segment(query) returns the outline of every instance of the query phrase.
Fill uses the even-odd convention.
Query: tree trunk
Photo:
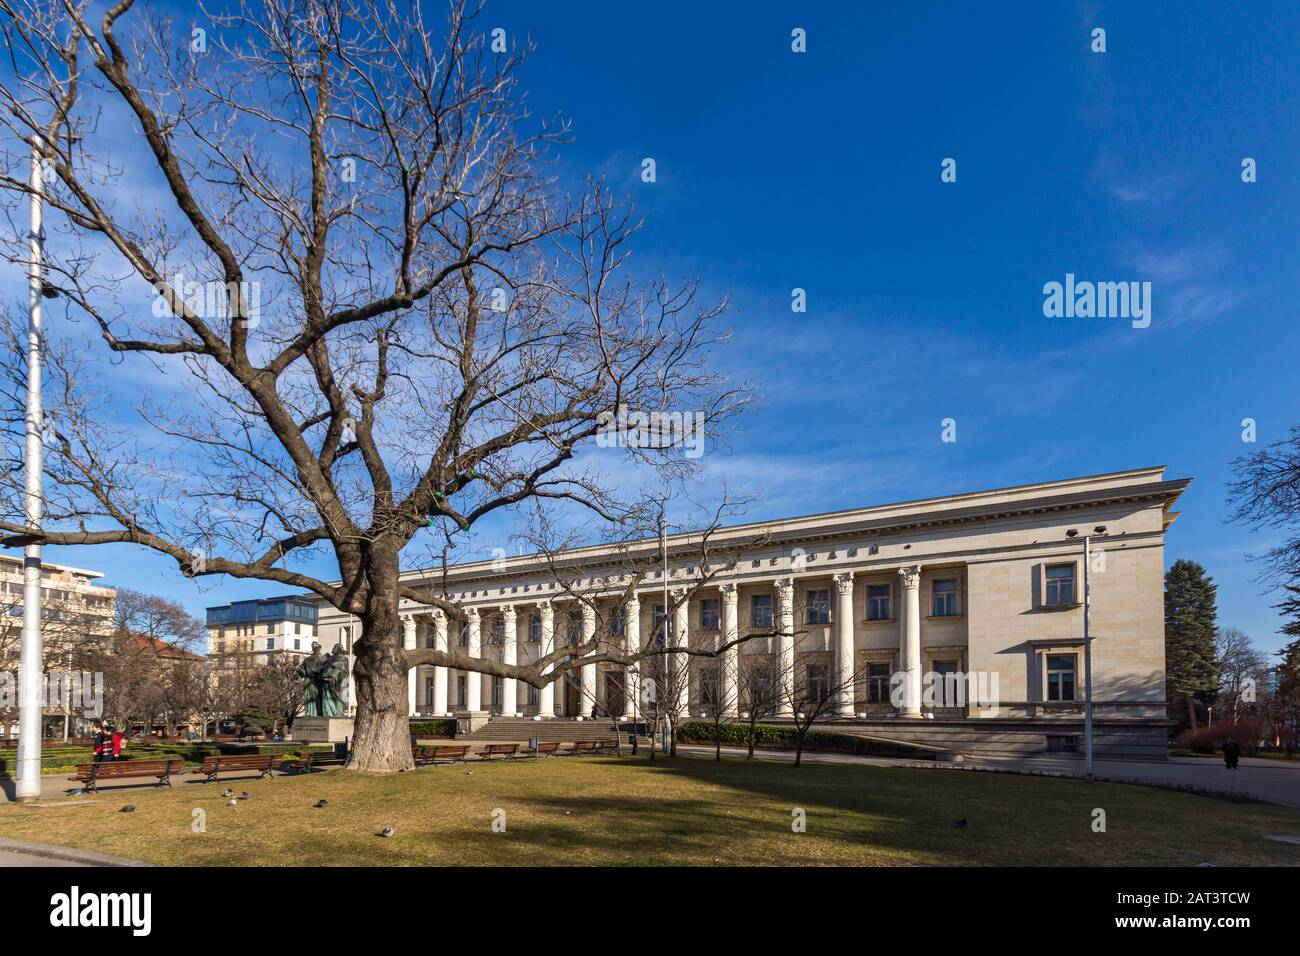
[[[356,712],[351,753],[347,769],[380,772],[394,772],[415,767],[410,742],[407,688],[407,668],[402,649],[398,613],[398,564],[396,551],[381,555],[373,551],[367,575],[371,593],[367,608],[359,615],[363,632],[354,645],[355,660],[353,678],[355,682]]]
[[[1187,694],[1185,696],[1188,712],[1190,724],[1190,730],[1194,733],[1198,728],[1195,704],[1193,695]]]

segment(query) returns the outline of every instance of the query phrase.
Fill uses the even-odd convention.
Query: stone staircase
[[[485,724],[468,735],[461,735],[456,739],[477,742],[489,742],[498,741],[526,743],[533,736],[544,742],[570,742],[583,740],[608,739],[616,734],[621,737],[623,744],[627,746],[632,724],[604,718],[582,720],[556,719],[538,721],[516,718],[493,718]],[[638,744],[649,744],[648,738],[641,734]]]

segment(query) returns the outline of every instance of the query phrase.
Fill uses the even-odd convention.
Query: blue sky
[[[534,111],[571,118],[575,140],[561,152],[565,176],[602,173],[633,198],[647,222],[634,252],[639,269],[700,278],[710,294],[732,296],[735,339],[718,360],[757,388],[761,402],[732,438],[730,453],[710,456],[709,470],[762,495],[747,517],[776,517],[1157,464],[1194,481],[1167,540],[1167,561],[1186,556],[1204,563],[1219,585],[1220,623],[1242,627],[1267,649],[1279,646],[1277,615],[1245,555],[1268,548],[1274,537],[1225,522],[1230,460],[1257,447],[1241,442],[1242,418],[1256,419],[1260,444],[1278,440],[1300,419],[1295,381],[1300,135],[1294,100],[1300,85],[1300,5],[1016,3],[990,11],[973,4],[605,3],[496,0],[481,23],[531,37],[538,47],[522,74]],[[159,557],[115,549],[49,549],[48,559],[106,570],[109,583],[170,594],[193,609],[285,589],[250,582],[187,583]],[[1141,330],[1122,319],[1044,318],[1042,286],[1068,273],[1087,280],[1152,282],[1152,323]],[[940,442],[941,420],[957,419],[957,443]],[[1242,158],[1257,160],[1258,183],[1241,182]],[[794,287],[807,289],[807,313],[789,310]],[[1106,53],[1089,51],[1093,27],[1106,29]],[[656,159],[657,183],[639,180],[644,157]],[[939,179],[944,157],[957,160],[957,182]],[[790,33],[807,30],[807,53],[791,52]]]

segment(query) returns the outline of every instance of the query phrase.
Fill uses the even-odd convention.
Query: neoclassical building
[[[823,717],[863,733],[978,753],[1080,750],[1084,688],[1083,623],[1084,537],[1091,536],[1091,615],[1096,746],[1098,754],[1164,755],[1165,741],[1163,590],[1165,532],[1177,515],[1170,509],[1191,479],[1169,480],[1155,467],[735,526],[711,532],[706,564],[699,535],[684,534],[613,549],[593,548],[473,563],[403,576],[411,584],[445,581],[448,596],[467,609],[468,624],[450,628],[443,612],[412,604],[402,610],[405,646],[459,649],[513,664],[598,635],[616,645],[639,648],[656,639],[710,650],[756,634],[717,657],[695,657],[666,688],[689,714],[745,714],[762,690],[770,720],[779,721],[811,701],[824,702]],[[432,666],[411,669],[409,697],[411,715],[456,716],[470,729],[493,717],[637,717],[639,669],[604,663],[585,666],[540,690],[514,680]],[[317,622],[321,643],[352,645],[358,622],[324,607]],[[718,570],[718,554],[727,554],[726,569],[701,585],[705,566]],[[631,600],[623,601],[634,573],[640,576]]]

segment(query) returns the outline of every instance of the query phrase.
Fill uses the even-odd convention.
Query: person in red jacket
[[[92,739],[93,749],[93,758],[95,762],[111,760],[111,735],[105,726],[97,723]]]
[[[121,752],[125,739],[124,733],[121,730],[113,729],[111,739],[111,748],[112,754],[111,759],[115,761],[121,759]]]

